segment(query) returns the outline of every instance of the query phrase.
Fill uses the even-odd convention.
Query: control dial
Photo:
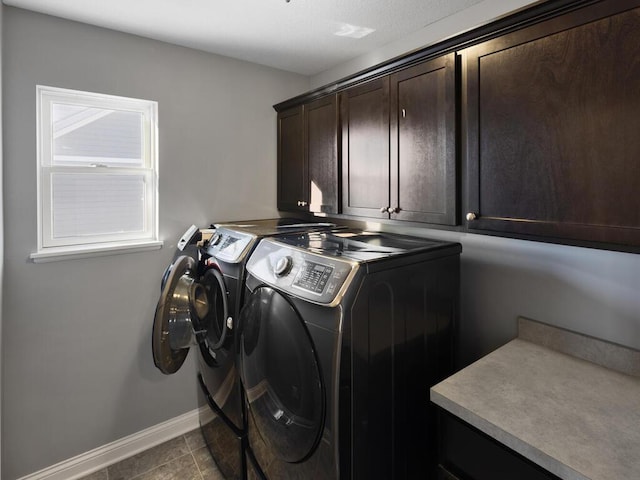
[[[293,259],[289,256],[284,256],[279,259],[276,264],[273,271],[276,276],[280,277],[284,276],[289,273],[293,265]]]
[[[222,237],[221,234],[217,233],[215,233],[212,237],[209,242],[210,245],[213,246],[217,245],[221,241]]]

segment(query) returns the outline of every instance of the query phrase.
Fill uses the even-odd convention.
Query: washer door
[[[281,294],[269,287],[264,286],[255,290],[248,299],[240,315],[240,334],[241,376],[246,393],[249,411],[259,433],[274,455],[284,461],[291,463],[303,461],[313,452],[320,438],[324,423],[325,401],[320,369],[313,342],[303,321],[291,303]]]

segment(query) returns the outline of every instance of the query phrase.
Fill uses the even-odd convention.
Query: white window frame
[[[37,252],[30,254],[34,262],[43,262],[75,257],[82,257],[160,248],[163,242],[158,239],[158,161],[157,102],[131,98],[37,85],[37,215],[38,229]],[[132,232],[75,236],[62,239],[53,237],[53,211],[51,185],[53,175],[66,173],[94,175],[129,175],[143,176],[145,180],[145,196],[144,227],[142,232]],[[128,167],[106,166],[101,164],[70,166],[53,164],[53,149],[52,104],[64,104],[140,113],[143,119],[143,165],[139,167]]]

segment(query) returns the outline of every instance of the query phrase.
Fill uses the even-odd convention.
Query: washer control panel
[[[263,239],[252,254],[247,264],[247,271],[260,280],[292,295],[320,304],[333,306],[338,303],[358,270],[359,264],[348,260],[325,257],[302,249],[282,244],[275,239]]]
[[[215,232],[210,239],[206,249],[206,253],[219,259],[231,263],[240,263],[250,250],[250,247],[256,242],[257,237],[248,233],[235,231],[220,227]]]
[[[313,293],[322,294],[328,282],[331,278],[334,268],[330,266],[325,265],[311,261],[304,261],[300,268],[298,273],[293,282],[293,286],[304,289]]]

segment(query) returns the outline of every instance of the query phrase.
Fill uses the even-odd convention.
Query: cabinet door
[[[455,129],[456,125],[455,102],[455,54],[449,54],[391,75],[391,198],[392,218],[433,223],[453,225],[457,224],[456,185],[456,144]]]
[[[483,43],[464,52],[467,78],[468,118],[467,154],[469,181],[469,229],[539,237],[566,243],[602,242],[640,247],[640,66],[640,1],[600,2],[517,32]]]
[[[345,91],[340,94],[342,145],[343,212],[347,214],[376,217],[388,218],[389,196],[389,78],[385,77]]]
[[[307,175],[304,154],[304,120],[303,107],[300,106],[278,113],[278,178],[277,205],[280,210],[294,211],[307,208],[302,202],[308,202]]]
[[[313,212],[332,213],[339,213],[338,193],[340,188],[338,175],[339,163],[337,143],[338,139],[337,112],[337,98],[335,94],[305,105],[305,155],[308,167],[308,181],[306,187],[309,193],[309,210]]]
[[[456,417],[443,410],[439,409],[438,427],[439,443],[438,454],[441,474],[439,478],[456,480],[458,476],[462,479],[485,480],[561,480],[557,476],[530,461],[514,451]],[[452,472],[456,473],[455,477]]]

